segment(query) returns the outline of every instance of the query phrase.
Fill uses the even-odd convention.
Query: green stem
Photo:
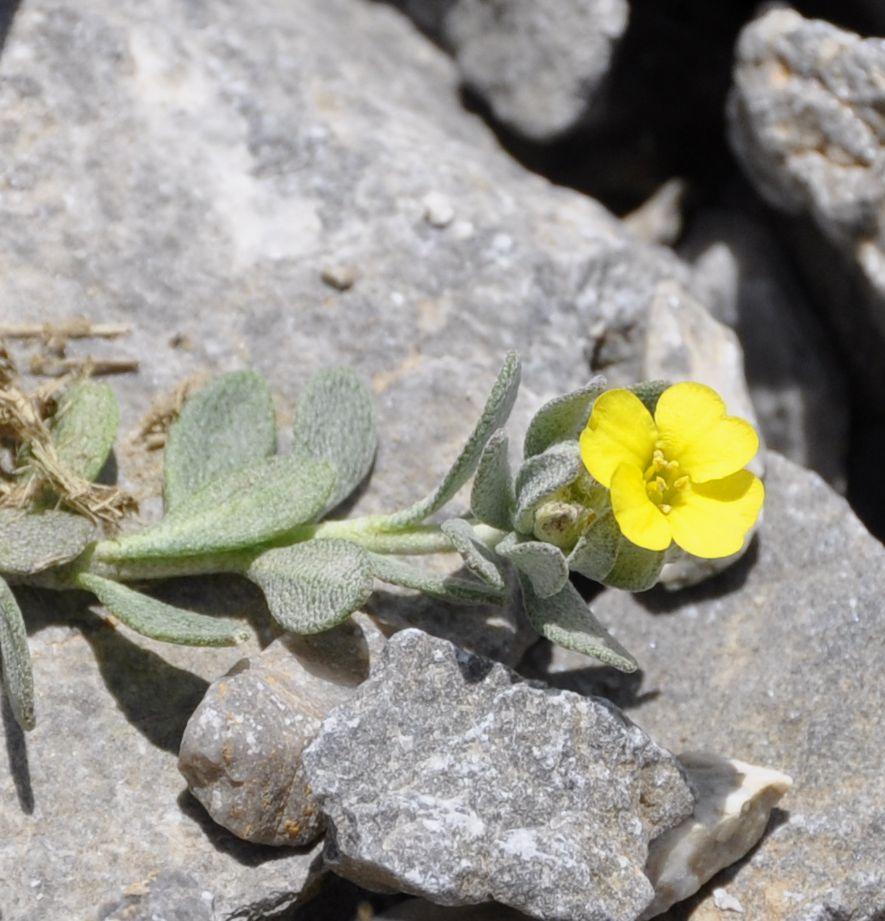
[[[243,573],[258,554],[268,549],[313,539],[343,539],[351,541],[374,553],[412,556],[456,552],[450,540],[436,525],[413,525],[396,532],[383,532],[376,528],[381,516],[366,516],[361,518],[337,520],[302,526],[270,543],[245,550],[209,553],[180,557],[120,558],[117,551],[119,541],[113,540],[100,541],[70,565],[46,574],[46,578],[37,580],[46,587],[71,588],[80,573],[85,572],[120,581],[145,580],[230,572]],[[474,528],[478,538],[492,549],[505,536],[503,532],[478,523]]]

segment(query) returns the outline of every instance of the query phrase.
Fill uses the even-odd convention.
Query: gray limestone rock
[[[368,675],[370,662],[384,646],[384,635],[369,617],[357,613],[350,621],[321,635],[281,637],[256,656],[239,662],[229,673],[213,682],[185,728],[179,754],[179,768],[193,793],[216,822],[243,839],[267,845],[306,845],[321,835],[324,825],[301,766],[301,752],[314,738],[326,713],[347,699]]]
[[[653,890],[643,872],[649,841],[687,816],[694,801],[677,762],[608,703],[528,684],[504,667],[416,630],[406,630],[392,637],[371,676],[349,701],[331,713],[303,757],[310,784],[330,825],[326,857],[338,873],[366,887],[406,891],[449,906],[495,900],[546,920],[634,919],[652,899]]]
[[[791,9],[771,9],[744,29],[739,40],[729,115],[732,144],[755,186],[769,202],[789,215],[808,220],[799,232],[797,245],[804,250],[807,274],[823,293],[822,302],[828,304],[833,321],[852,350],[857,372],[874,393],[882,394],[885,366],[879,359],[885,339],[885,123],[885,38],[863,38],[819,20],[806,20]],[[826,259],[826,249],[841,258]]]
[[[36,729],[23,737],[4,704],[0,735],[6,735],[0,751],[0,910],[3,921],[53,921],[100,918],[106,921],[154,918],[161,909],[188,907],[188,918],[210,921],[257,920],[298,903],[322,871],[319,849],[265,849],[240,841],[208,820],[188,794],[176,766],[179,741],[187,719],[214,676],[227,670],[244,652],[240,649],[197,649],[169,646],[139,637],[121,627],[115,628],[82,610],[82,599],[24,590],[19,593],[29,629],[38,707]],[[230,613],[255,611],[256,599],[225,580]]]
[[[594,98],[607,75],[615,48],[626,28],[629,14],[628,0],[547,0],[542,8],[532,0],[512,0],[506,3],[484,0],[394,0],[420,26],[443,42],[453,53],[463,81],[489,105],[496,118],[516,132],[535,141],[549,141],[576,127],[585,119]]]
[[[555,650],[552,664],[525,672],[562,687],[594,694],[607,689],[638,723],[675,751],[688,746],[728,753],[749,762],[771,766],[792,776],[793,786],[758,847],[741,864],[715,877],[689,904],[692,921],[723,921],[712,890],[720,889],[743,905],[744,917],[759,921],[819,921],[824,918],[875,918],[885,911],[882,815],[885,783],[880,761],[885,750],[885,686],[880,679],[885,659],[885,550],[857,521],[847,504],[817,476],[770,452],[768,459],[766,517],[753,550],[736,567],[704,586],[672,595],[657,591],[637,596],[608,591],[593,600],[594,611],[637,656],[643,673],[625,684],[609,670],[588,666],[588,660]],[[685,909],[674,910],[666,918],[683,918]]]
[[[845,489],[849,399],[844,371],[840,366],[831,337],[827,337],[790,266],[780,242],[763,224],[733,212],[707,212],[694,222],[680,251],[695,262],[695,288],[716,319],[736,330],[742,346],[747,383],[767,446],[820,474],[840,492]]]

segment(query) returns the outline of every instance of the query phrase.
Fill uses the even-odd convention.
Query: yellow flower
[[[686,381],[667,388],[660,396],[653,416],[634,393],[621,389],[608,391],[596,400],[590,419],[580,438],[581,457],[589,473],[610,491],[613,514],[624,536],[640,547],[658,551],[668,548],[672,540],[691,555],[707,558],[722,558],[738,551],[761,510],[765,492],[761,480],[743,468],[758,451],[758,437],[752,426],[742,419],[726,416],[724,403],[712,388]]]

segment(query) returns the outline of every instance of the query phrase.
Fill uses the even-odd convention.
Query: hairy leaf
[[[622,589],[633,592],[640,592],[652,588],[657,582],[664,564],[666,555],[664,551],[653,551],[638,547],[621,535],[618,546],[617,557],[613,567],[601,581],[608,586]]]
[[[25,730],[33,730],[35,723],[33,677],[25,624],[16,600],[6,582],[0,579],[0,670],[2,674],[3,684],[13,715],[20,726]]]
[[[271,393],[265,379],[254,371],[244,370],[223,375],[188,399],[179,417],[170,428],[165,450],[165,474],[164,496],[167,510],[172,511],[212,481],[261,462],[275,451],[276,435]]]
[[[541,453],[557,442],[577,439],[587,423],[592,409],[593,402],[607,387],[605,376],[597,375],[586,386],[576,391],[556,398],[543,405],[532,419],[526,432],[524,443],[524,456],[528,458]]]
[[[0,572],[17,576],[33,574],[68,561],[78,556],[96,536],[95,527],[89,520],[81,516],[61,511],[51,510],[29,513],[19,510],[5,508],[0,510]]]
[[[533,626],[540,634],[556,644],[596,658],[624,672],[634,672],[639,665],[632,656],[597,620],[574,586],[568,583],[556,594],[547,598],[541,598],[534,592],[530,580],[523,576],[521,583],[526,614]]]
[[[110,560],[122,560],[180,557],[250,548],[283,537],[299,525],[313,520],[326,503],[334,484],[334,471],[326,464],[307,457],[294,455],[286,457],[272,457],[258,464],[212,481],[197,493],[182,502],[175,511],[147,530],[104,544],[103,558]]]
[[[370,392],[363,382],[352,372],[346,369],[335,369],[317,373],[308,383],[298,405],[294,431],[294,450],[330,464],[337,473],[335,487],[328,500],[324,512],[339,504],[356,488],[369,472],[376,452],[377,440],[374,410]]]
[[[523,541],[512,533],[497,545],[496,552],[514,565],[519,572],[529,579],[537,596],[542,599],[558,593],[568,581],[569,571],[565,556],[560,549],[551,544],[538,541]]]
[[[508,440],[504,429],[499,429],[491,436],[482,453],[472,486],[471,497],[471,512],[481,521],[493,527],[506,531],[511,530],[514,501],[514,492],[508,452]]]
[[[454,576],[440,576],[424,569],[389,557],[377,554],[369,554],[374,575],[383,582],[421,591],[450,602],[462,604],[502,604],[506,597],[505,591],[485,583],[464,579]]]
[[[509,353],[492,389],[481,416],[470,437],[449,472],[438,487],[430,494],[406,510],[387,517],[380,526],[387,530],[396,530],[422,521],[446,504],[470,478],[475,471],[486,444],[494,432],[503,426],[510,414],[517,394],[520,376],[520,365],[518,355],[514,352]]]
[[[76,579],[78,586],[93,593],[104,606],[123,623],[142,635],[165,642],[195,646],[224,646],[235,645],[248,639],[250,632],[243,625],[231,620],[201,614],[176,607],[135,591],[114,581],[89,573],[80,573]]]
[[[619,528],[611,512],[606,512],[595,521],[585,532],[569,556],[568,563],[571,570],[596,581],[603,582],[615,564],[622,536]]]
[[[272,617],[287,630],[301,634],[317,633],[334,627],[363,605],[370,596],[374,585],[373,571],[366,550],[353,543],[338,538],[309,541],[267,551],[255,559],[246,572],[247,577],[263,590]]]
[[[669,382],[664,380],[656,379],[654,380],[642,382],[634,385],[629,388],[641,401],[653,416],[658,400],[663,392],[670,386]]]
[[[79,476],[91,481],[97,478],[111,451],[119,423],[119,407],[115,394],[108,384],[91,380],[84,380],[75,383],[65,391],[59,402],[58,410],[53,420],[51,434],[53,443],[60,460],[66,469]]]
[[[526,535],[532,533],[535,511],[540,504],[550,498],[554,493],[575,481],[581,474],[584,469],[580,458],[577,442],[563,442],[552,446],[542,453],[526,460],[518,473],[516,483],[516,510],[514,516],[515,530]]]
[[[449,538],[457,551],[461,555],[468,570],[479,579],[499,589],[504,590],[504,578],[490,551],[477,537],[470,523],[463,519],[452,519],[442,524],[441,529]]]

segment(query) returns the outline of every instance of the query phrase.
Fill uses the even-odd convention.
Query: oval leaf
[[[517,535],[511,533],[496,546],[496,553],[514,565],[518,571],[529,579],[537,596],[541,598],[545,598],[555,594],[561,590],[568,580],[569,570],[566,559],[561,550],[552,544],[536,541],[520,541]]]
[[[335,486],[327,502],[324,512],[337,505],[353,492],[370,471],[377,448],[377,437],[373,404],[370,392],[363,382],[352,372],[346,369],[335,369],[321,372],[311,378],[298,404],[294,433],[294,450],[330,464],[337,473]]]
[[[374,583],[373,572],[366,552],[357,545],[341,539],[325,539],[310,541],[268,551],[255,559],[246,572],[247,577],[263,590],[272,617],[286,629],[299,634],[317,633],[334,627],[363,605],[372,593]]]
[[[80,573],[76,580],[78,586],[92,592],[107,609],[122,622],[137,632],[152,639],[181,645],[202,646],[227,646],[239,644],[249,638],[251,632],[242,625],[227,619],[208,616],[176,607],[142,594],[111,580],[89,573]]]
[[[603,582],[615,564],[622,535],[618,526],[611,512],[607,512],[598,518],[584,533],[568,558],[569,568],[573,571],[598,582]]]
[[[533,417],[526,432],[524,443],[524,456],[528,458],[541,453],[552,445],[561,441],[577,439],[587,423],[592,409],[593,402],[605,389],[607,385],[605,376],[597,375],[586,386],[576,391],[556,398],[543,405]]]
[[[621,535],[619,542],[616,560],[612,568],[601,581],[606,586],[623,589],[632,592],[646,591],[657,583],[665,561],[666,551],[653,551],[638,547]]]
[[[238,471],[213,481],[181,504],[178,509],[147,530],[102,544],[102,558],[109,561],[190,556],[251,548],[285,536],[299,525],[313,520],[325,506],[334,484],[334,471],[327,465],[307,457],[272,457],[259,465]]]
[[[609,634],[605,627],[597,621],[592,612],[571,583],[567,583],[560,592],[547,598],[540,598],[534,591],[530,581],[523,575],[520,579],[526,613],[536,631],[555,644],[593,657],[624,672],[633,672],[638,668],[638,664],[631,654]]]
[[[19,725],[25,730],[32,730],[35,724],[33,677],[25,624],[20,609],[7,583],[0,578],[0,670],[2,674],[3,685],[13,714]]]
[[[505,586],[503,576],[490,551],[476,536],[472,526],[465,519],[452,519],[443,523],[441,527],[442,532],[449,538],[470,572],[483,581],[502,590]]]
[[[483,451],[472,486],[471,495],[471,511],[477,519],[493,527],[506,531],[511,530],[514,501],[514,491],[508,451],[508,439],[503,429],[499,429],[490,438]]]
[[[575,481],[584,470],[577,442],[563,442],[552,446],[543,453],[530,458],[524,462],[517,476],[516,487],[516,507],[514,515],[514,524],[517,532],[531,535],[534,525],[534,513],[539,505],[552,497],[554,493]]]
[[[29,575],[69,561],[79,555],[96,536],[95,527],[89,520],[81,516],[61,511],[52,510],[30,513],[12,509],[0,509],[0,572],[15,576]]]
[[[174,510],[190,496],[214,480],[264,460],[275,452],[276,434],[272,398],[267,382],[257,372],[246,370],[225,374],[191,397],[185,404],[179,417],[170,428],[165,450],[164,495],[167,510]]]
[[[119,423],[119,406],[115,394],[108,384],[91,380],[84,380],[75,383],[66,390],[61,398],[52,424],[51,437],[60,461],[67,470],[87,480],[95,480],[105,463],[111,451]]]
[[[430,494],[406,510],[386,517],[378,522],[378,527],[387,530],[397,530],[422,521],[445,505],[472,476],[478,465],[485,446],[494,432],[503,426],[509,416],[516,398],[520,377],[520,364],[518,354],[510,352],[496,380],[479,421],[452,467],[439,486]]]

